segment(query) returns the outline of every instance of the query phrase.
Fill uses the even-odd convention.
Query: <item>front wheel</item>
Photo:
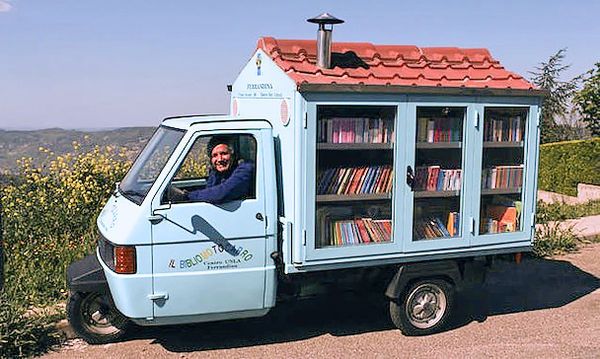
[[[453,306],[454,294],[454,289],[452,285],[444,280],[434,279],[421,280],[412,284],[397,301],[390,302],[390,316],[394,324],[406,335],[425,335],[437,332],[445,326],[450,315]]]
[[[91,344],[103,344],[117,341],[123,337],[130,323],[114,306],[108,294],[75,292],[70,295],[67,304],[67,317],[74,331],[87,342]]]

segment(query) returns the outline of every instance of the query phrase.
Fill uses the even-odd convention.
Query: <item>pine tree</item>
[[[583,87],[575,96],[574,101],[579,112],[582,116],[582,120],[586,123],[586,127],[589,129],[593,136],[600,136],[600,62],[595,64],[595,69],[588,71],[583,81]]]
[[[577,77],[569,81],[561,81],[560,78],[564,71],[571,66],[563,64],[566,53],[566,49],[561,49],[549,58],[548,62],[542,62],[536,67],[536,71],[529,72],[532,76],[531,81],[539,88],[548,92],[543,103],[541,117],[541,142],[544,143],[562,140],[557,123],[558,118],[564,116],[568,113],[571,98],[574,96],[580,78]]]

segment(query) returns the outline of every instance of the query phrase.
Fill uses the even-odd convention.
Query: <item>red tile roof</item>
[[[369,43],[350,43],[334,42],[332,46],[332,69],[322,69],[316,66],[316,40],[279,40],[269,37],[259,38],[257,46],[268,54],[298,85],[309,84],[331,84],[430,87],[475,88],[530,90],[536,90],[535,86],[530,83],[521,76],[507,70],[493,57],[487,49],[466,49],[451,47],[441,47],[421,48],[414,46],[390,45],[376,45]]]

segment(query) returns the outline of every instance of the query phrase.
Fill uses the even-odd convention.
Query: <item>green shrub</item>
[[[558,223],[544,223],[541,229],[536,229],[535,240],[533,244],[533,250],[535,255],[541,257],[572,252],[577,250],[580,240],[578,236],[573,232],[572,228],[566,227],[560,227]]]
[[[19,169],[14,175],[16,179],[0,188],[0,197],[2,201],[2,215],[4,235],[5,267],[5,290],[11,297],[18,298],[28,305],[45,305],[66,298],[65,270],[68,265],[75,260],[91,252],[95,244],[96,218],[101,208],[114,189],[114,183],[121,179],[129,165],[121,153],[115,153],[109,148],[104,149],[96,148],[92,152],[55,156],[47,149],[39,148],[47,156],[40,167],[35,167],[31,159],[25,158],[21,160]]]
[[[58,340],[52,322],[56,320],[56,315],[26,315],[26,308],[34,307],[42,308],[67,298],[65,274],[67,265],[93,251],[96,239],[96,216],[114,189],[114,184],[123,177],[129,165],[122,151],[116,153],[110,148],[101,149],[97,147],[90,152],[57,156],[45,148],[39,148],[46,157],[39,167],[34,166],[32,158],[25,158],[20,161],[18,170],[6,177],[0,188],[0,199],[2,203],[2,221],[5,267],[4,289],[0,295],[0,357],[32,356],[41,353]],[[78,150],[76,142],[73,149]]]
[[[0,358],[7,358],[28,357],[44,353],[51,346],[59,343],[60,337],[55,329],[54,322],[56,319],[56,315],[33,314],[26,315],[26,308],[18,301],[13,298],[8,297],[5,293],[0,293]]]
[[[591,140],[560,142],[541,145],[540,151],[539,174],[539,189],[554,192],[575,196],[577,195],[577,183],[583,183],[600,185],[600,138],[595,138]]]

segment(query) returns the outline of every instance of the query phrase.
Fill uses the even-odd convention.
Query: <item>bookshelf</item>
[[[396,109],[392,106],[335,106],[317,106],[316,156],[315,241],[315,249],[326,248],[344,248],[355,246],[362,248],[393,243],[392,228],[392,193],[394,173],[393,154],[395,135]]]
[[[393,150],[393,143],[331,143],[317,143],[317,150],[337,150],[341,151],[354,150]]]
[[[364,201],[387,200],[391,200],[391,193],[369,193],[367,194],[341,195],[317,195],[316,199],[317,203],[332,202],[341,202]]]
[[[417,142],[416,147],[418,149],[458,149],[462,148],[462,143],[460,142],[453,141],[451,142],[439,142],[435,143],[423,142]]]
[[[484,141],[483,146],[485,148],[522,148],[524,145],[523,141]]]
[[[417,107],[415,145],[413,196],[413,241],[420,241],[460,237],[461,212],[460,207],[462,193],[463,171],[463,139],[466,108],[462,107]]]
[[[528,108],[514,107],[487,107],[484,113],[482,171],[481,184],[479,234],[492,234],[514,232],[521,230],[523,183],[525,168],[524,140],[526,120],[528,116]]]
[[[415,191],[414,193],[414,197],[417,198],[428,198],[449,197],[453,197],[460,196],[460,191],[458,190],[448,190],[446,191]]]
[[[522,189],[521,187],[516,187],[518,188],[513,188],[493,189],[482,189],[482,195],[496,195],[513,194],[517,194],[521,193]]]

